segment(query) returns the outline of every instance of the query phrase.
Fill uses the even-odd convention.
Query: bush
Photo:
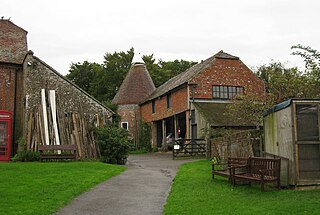
[[[101,154],[104,162],[114,164],[125,164],[128,156],[129,151],[132,146],[133,142],[127,130],[121,128],[110,126],[112,127],[102,128],[96,128],[94,133],[98,144],[101,150]]]
[[[151,135],[152,133],[151,128],[151,124],[140,120],[139,127],[139,143],[137,149],[139,150],[144,149],[148,151],[150,151],[152,150],[151,141],[152,137]]]
[[[22,151],[18,151],[16,155],[12,158],[12,161],[19,162],[24,162],[35,161],[39,161],[40,157],[40,153],[37,151],[24,150]]]

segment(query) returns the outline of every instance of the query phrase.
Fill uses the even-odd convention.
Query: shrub
[[[140,120],[139,127],[139,143],[137,149],[139,150],[144,149],[148,151],[150,151],[152,150],[151,141],[152,138],[151,133],[152,133],[151,128],[151,124]]]
[[[12,158],[12,161],[21,162],[35,161],[39,161],[40,157],[40,153],[37,151],[24,150],[22,151],[18,151],[16,155]]]
[[[98,144],[101,150],[101,154],[104,162],[108,163],[117,164],[125,164],[126,162],[129,151],[133,143],[132,139],[129,134],[128,131],[122,128],[115,127],[111,126],[112,127],[102,128],[96,128],[94,133]]]

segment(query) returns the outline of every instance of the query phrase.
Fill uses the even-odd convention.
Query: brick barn
[[[141,117],[144,121],[152,123],[152,141],[153,147],[161,148],[166,141],[166,137],[170,135],[174,138],[204,138],[204,134],[203,129],[209,126],[214,128],[223,127],[228,127],[233,128],[239,126],[225,120],[222,113],[225,108],[226,104],[231,103],[230,99],[239,94],[248,93],[265,96],[265,87],[264,82],[257,77],[239,58],[221,51],[213,56],[190,68],[184,72],[172,78],[152,92],[150,96],[142,102],[140,104]]]
[[[37,150],[39,144],[62,144],[76,144],[78,148],[78,156],[91,158],[99,156],[99,149],[95,147],[92,129],[95,126],[108,125],[111,121],[114,113],[109,109],[73,83],[66,79],[59,73],[39,58],[35,56],[32,51],[28,51],[27,40],[27,31],[14,24],[10,20],[0,19],[0,160],[9,160],[17,152],[18,147],[33,151]],[[9,117],[13,116],[11,124],[4,118],[1,122],[1,117]],[[18,146],[18,142],[23,144]]]

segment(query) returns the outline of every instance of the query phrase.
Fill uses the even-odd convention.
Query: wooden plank
[[[72,116],[74,129],[73,133],[75,138],[76,145],[78,146],[79,157],[81,158],[82,156],[82,149],[80,144],[81,144],[80,142],[79,131],[75,114],[73,112]]]
[[[60,138],[57,124],[57,120],[56,105],[56,101],[55,90],[50,90],[49,93],[50,109],[51,109],[52,119],[53,125],[55,145],[60,145]]]
[[[47,113],[46,100],[45,89],[41,89],[41,98],[43,117],[44,128],[45,144],[48,145],[50,144],[49,135],[48,122]]]

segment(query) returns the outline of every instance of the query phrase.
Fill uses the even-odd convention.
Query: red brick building
[[[171,79],[159,87],[143,102],[140,105],[141,116],[144,121],[152,122],[152,126],[153,146],[161,147],[166,140],[166,136],[170,134],[175,138],[198,138],[203,137],[202,129],[209,125],[218,127],[235,126],[224,120],[221,112],[235,95],[246,93],[250,93],[265,96],[265,88],[264,83],[237,57],[221,51],[213,56],[192,67],[184,72]],[[205,114],[209,111],[212,111],[210,115]]]

